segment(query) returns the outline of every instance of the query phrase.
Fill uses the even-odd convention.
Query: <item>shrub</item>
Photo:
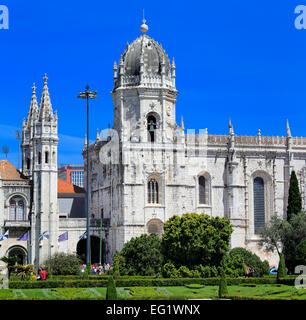
[[[20,278],[22,280],[30,280],[34,272],[35,274],[34,265],[30,264],[28,265],[18,265],[8,266],[9,271],[10,275],[10,279],[16,279]]]
[[[218,286],[220,282],[220,278],[186,278],[152,279],[135,277],[125,278],[121,278],[116,283],[116,287],[156,287],[179,286],[184,286],[190,284],[200,284],[206,286]],[[60,280],[53,280],[41,281],[9,281],[9,288],[12,289],[51,288],[76,288],[99,287],[107,287],[108,281],[107,279],[99,280]],[[256,284],[276,284],[277,279],[275,277],[267,278],[226,278],[227,285]],[[279,279],[279,283],[294,286],[295,277],[287,277]]]
[[[120,275],[119,266],[119,262],[120,256],[116,255],[115,254],[113,258],[114,262],[114,269],[113,276],[116,281],[119,279]]]
[[[192,276],[192,271],[191,271],[185,266],[181,266],[178,270],[179,276],[183,278],[191,278]]]
[[[306,263],[306,240],[303,240],[297,245],[296,250],[296,257],[295,259],[296,265],[305,265]]]
[[[137,275],[150,276],[155,275],[160,272],[161,267],[163,258],[160,249],[161,243],[161,239],[157,236],[153,234],[149,235],[144,234],[139,237],[132,238],[131,240],[125,243],[121,251],[117,254],[116,258],[118,258],[120,262],[120,271],[122,274],[133,275]]]
[[[117,300],[117,294],[116,290],[115,281],[113,277],[111,276],[108,281],[106,295],[106,300]]]
[[[286,277],[287,274],[284,260],[284,256],[282,252],[281,254],[280,252],[279,259],[280,257],[279,262],[277,274],[277,279],[280,280],[278,279],[282,278]]]
[[[221,274],[221,268],[224,268],[224,272],[227,276],[231,277],[235,277],[244,276],[246,272],[244,260],[240,255],[236,255],[234,254],[232,255],[226,254],[223,261],[223,266],[218,268],[220,269],[219,273]]]
[[[186,284],[185,287],[191,289],[199,289],[204,288],[204,285],[198,284]]]
[[[227,288],[227,284],[226,277],[224,269],[221,270],[221,275],[219,285],[218,295],[220,299],[221,298],[225,296],[224,295],[228,293]]]
[[[178,278],[180,275],[178,271],[173,264],[169,262],[164,265],[162,269],[162,273],[163,277],[168,278]]]
[[[201,277],[204,278],[217,277],[218,275],[218,271],[216,267],[214,266],[209,266],[197,265],[196,267],[195,265],[195,270],[199,272]]]
[[[234,248],[229,252],[229,256],[238,256],[242,258],[246,266],[253,266],[255,271],[255,276],[257,277],[261,277],[266,274],[269,274],[269,264],[267,261],[263,262],[257,255],[246,249],[245,248],[237,247],[238,248]]]
[[[55,253],[51,258],[46,260],[45,264],[47,268],[49,267],[52,274],[57,275],[75,275],[80,274],[80,270],[81,262],[80,258],[76,255],[75,254]]]

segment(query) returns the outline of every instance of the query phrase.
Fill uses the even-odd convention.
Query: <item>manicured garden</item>
[[[69,254],[57,253],[49,259],[41,266],[48,274],[47,280],[37,280],[37,271],[33,265],[18,265],[14,257],[0,259],[7,264],[8,283],[9,289],[0,289],[0,300],[52,300],[157,300],[217,299],[246,300],[306,300],[305,271],[302,280],[299,271],[288,274],[289,269],[298,264],[304,264],[306,247],[304,243],[306,226],[306,212],[301,212],[290,219],[293,225],[303,226],[300,230],[296,227],[292,229],[288,223],[277,219],[265,229],[262,235],[262,245],[269,251],[276,250],[280,257],[276,275],[271,275],[269,263],[245,248],[230,248],[229,241],[233,229],[228,219],[193,213],[171,217],[164,225],[164,232],[161,238],[154,235],[142,235],[125,243],[121,251],[114,254],[112,258],[114,265],[103,274],[93,274],[94,269],[88,261],[86,269],[80,268],[82,262],[78,256]],[[293,235],[297,243],[295,255],[288,256],[279,250],[279,242],[284,248],[286,241],[291,243]],[[295,287],[299,276],[300,288]]]
[[[155,300],[160,299],[165,300],[172,299],[176,300],[197,299],[218,299],[218,286],[187,285],[187,286],[151,287],[116,287],[117,299],[146,300]],[[63,300],[104,300],[106,296],[106,287],[95,287],[91,288],[56,288],[34,289],[0,289],[0,299],[3,300]],[[306,300],[306,289],[297,289],[293,286],[277,284],[263,285],[253,285],[248,284],[237,286],[228,286],[228,294],[224,298],[235,299],[269,299],[302,300]]]

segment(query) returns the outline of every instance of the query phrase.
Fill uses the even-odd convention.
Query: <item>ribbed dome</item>
[[[170,63],[167,55],[161,46],[155,41],[151,38],[146,35],[142,35],[129,45],[123,54],[122,58],[124,65],[124,74],[131,76],[140,75],[140,66],[141,56],[143,60],[144,70],[144,74],[155,75],[161,75],[162,66],[163,60],[165,64],[165,72],[166,76],[170,76]]]

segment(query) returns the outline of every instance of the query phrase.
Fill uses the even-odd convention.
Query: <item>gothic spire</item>
[[[181,116],[181,128],[184,132],[185,128],[184,127],[183,116]]]
[[[97,141],[101,140],[100,139],[99,129],[97,129],[96,140]]]
[[[53,112],[47,83],[48,78],[46,73],[43,79],[44,81],[44,85],[42,94],[39,107],[39,119],[42,120],[44,120],[43,119],[48,121],[53,114]]]
[[[288,119],[287,120],[287,137],[291,137],[291,132]]]
[[[234,135],[234,132],[231,120],[231,118],[229,118],[229,133],[230,135]]]
[[[34,120],[36,115],[38,111],[38,106],[36,94],[36,88],[35,83],[33,83],[32,92],[32,94],[30,106],[27,118],[27,122],[25,123],[29,124]]]

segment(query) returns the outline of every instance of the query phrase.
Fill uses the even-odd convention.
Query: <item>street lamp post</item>
[[[87,219],[86,232],[87,236],[86,255],[86,260],[88,267],[91,265],[90,246],[90,183],[89,174],[90,170],[89,153],[89,99],[93,99],[97,98],[97,91],[91,91],[89,90],[89,86],[87,85],[84,92],[80,92],[78,96],[78,98],[85,99],[87,100]]]

